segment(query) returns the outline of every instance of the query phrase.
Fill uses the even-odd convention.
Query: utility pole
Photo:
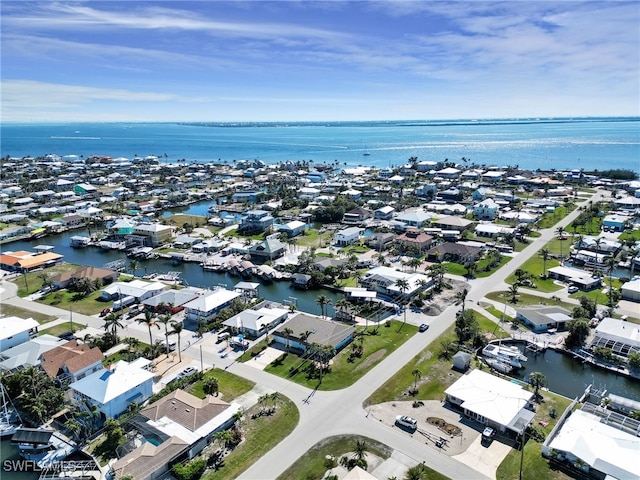
[[[200,347],[200,353],[201,369],[201,373],[204,373],[203,362],[202,345],[202,344],[198,347]]]

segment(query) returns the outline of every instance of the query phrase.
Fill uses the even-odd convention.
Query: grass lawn
[[[317,247],[326,243],[333,237],[333,233],[329,231],[325,231],[321,235],[317,229],[309,229],[304,231],[302,235],[297,236],[295,244],[302,246],[313,247]]]
[[[58,308],[87,315],[93,315],[98,313],[105,308],[111,306],[110,302],[103,302],[97,301],[101,293],[100,291],[96,291],[81,299],[75,300],[75,293],[69,292],[65,290],[61,290],[57,292],[53,292],[42,298],[39,302],[48,305],[54,306]]]
[[[395,400],[406,400],[410,398],[418,400],[442,400],[445,390],[463,374],[452,369],[452,361],[438,358],[444,342],[456,341],[455,326],[452,325],[435,341],[400,369],[386,382],[364,402],[364,406],[372,405]],[[497,324],[476,312],[475,313],[480,327],[483,332],[493,334],[497,336],[503,334],[504,330],[497,328]],[[416,369],[423,373],[418,385],[418,392],[415,397],[406,397],[408,390],[413,387],[414,379],[412,372]]]
[[[381,322],[377,335],[370,334],[376,330],[376,326],[370,326],[367,334],[357,338],[349,345],[335,356],[329,372],[324,373],[321,385],[317,377],[308,378],[305,368],[310,362],[293,353],[286,353],[266,367],[265,371],[293,381],[310,388],[317,388],[321,390],[335,390],[347,387],[355,382],[411,337],[419,330],[416,326],[408,324],[402,325],[401,321],[393,320],[388,328]],[[352,345],[359,343],[363,337],[363,356],[349,360],[352,350]],[[296,369],[297,373],[291,376],[291,369]]]
[[[15,316],[21,318],[28,318],[30,317],[42,324],[58,319],[54,316],[48,315],[11,305],[4,304],[0,306],[0,314],[4,316]]]
[[[513,322],[514,318],[506,314],[492,305],[490,306],[486,306],[485,309],[486,310],[497,318],[499,319],[504,318],[505,323],[506,322]]]
[[[367,451],[374,455],[387,460],[393,451],[388,446],[370,438],[357,435],[343,435],[327,438],[313,446],[278,478],[278,480],[301,479],[318,479],[322,478],[327,469],[325,465],[326,457],[331,455],[339,464],[339,460],[343,455],[348,454],[354,451],[354,446],[357,441],[364,442],[367,446]],[[433,475],[429,472],[428,479],[443,479],[447,477]]]
[[[443,262],[444,267],[445,265],[446,273],[453,275],[464,276],[465,276],[467,272],[466,268],[461,264],[452,262]]]
[[[293,431],[299,422],[299,412],[294,403],[284,396],[280,396],[280,401],[274,414],[269,416],[260,416],[254,419],[250,418],[253,413],[260,410],[258,404],[245,412],[244,418],[240,427],[243,432],[244,441],[229,454],[224,460],[224,466],[216,471],[207,471],[201,478],[205,480],[234,479],[266,453],[272,449]]]
[[[522,479],[527,480],[537,480],[541,479],[562,480],[574,478],[559,471],[551,469],[547,460],[541,456],[541,444],[527,437],[523,455]],[[557,421],[549,416],[550,409],[555,409],[559,417],[570,403],[569,399],[547,392],[543,392],[543,402],[536,406],[536,416],[532,424],[548,435]],[[498,468],[496,475],[496,480],[510,480],[519,478],[521,454],[520,450],[512,449]],[[541,427],[538,422],[544,420],[550,423],[545,427]]]
[[[479,278],[483,278],[487,277],[491,275],[512,259],[512,257],[508,256],[502,256],[500,262],[494,267],[486,271],[482,271],[488,264],[488,259],[481,259],[478,263],[476,272],[474,273],[475,277]]]
[[[569,213],[574,210],[577,206],[570,204],[566,206],[560,206],[555,208],[554,212],[544,214],[538,221],[538,228],[543,229],[549,228],[553,226],[558,222],[564,218]]]
[[[194,227],[203,226],[207,226],[207,221],[206,217],[197,215],[181,214],[176,214],[166,217],[167,222],[178,226],[182,227],[185,223],[190,224]]]
[[[74,322],[70,325],[69,321],[64,323],[53,326],[49,328],[43,330],[39,330],[38,335],[42,335],[47,334],[55,336],[71,331],[74,332],[83,329],[86,325]]]
[[[222,369],[215,368],[206,372],[203,379],[195,383],[191,388],[189,392],[195,396],[202,399],[206,396],[203,391],[204,379],[213,377],[218,378],[219,387],[219,391],[225,401],[229,402],[254,388],[255,383],[238,376]]]
[[[527,293],[518,293],[517,298],[518,300],[516,304],[510,302],[511,294],[507,291],[498,291],[496,292],[492,292],[486,295],[486,298],[503,303],[505,303],[514,308],[532,305],[556,305],[571,311],[576,305],[567,303],[562,301],[554,301],[550,299]]]
[[[630,231],[626,231],[619,235],[618,240],[623,241],[629,238],[636,240],[636,241],[640,241],[640,229],[635,229],[637,230]]]
[[[48,277],[50,278],[64,272],[73,271],[80,268],[78,265],[66,263],[60,263],[44,270],[28,273],[25,275],[20,275],[11,281],[18,286],[17,296],[24,297],[39,291],[43,285],[43,277]]]

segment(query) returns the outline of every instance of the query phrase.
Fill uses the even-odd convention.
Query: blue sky
[[[637,2],[521,1],[429,1],[357,2],[277,1],[36,2],[3,0],[1,4],[2,112],[3,121],[311,121],[640,115],[640,8]]]

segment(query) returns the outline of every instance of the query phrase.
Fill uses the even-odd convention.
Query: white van
[[[216,343],[220,343],[228,339],[230,336],[229,332],[222,332],[217,335]]]

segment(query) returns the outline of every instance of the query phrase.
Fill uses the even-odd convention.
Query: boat
[[[498,359],[508,363],[515,368],[524,368],[521,362],[529,360],[524,356],[516,346],[507,346],[499,344],[489,344],[483,348],[482,353],[485,358],[489,358]]]
[[[66,458],[70,454],[77,450],[78,446],[65,437],[57,431],[43,428],[18,428],[12,437],[11,442],[16,445],[22,458],[34,462],[39,467],[43,469],[50,468]]]
[[[22,426],[20,417],[5,389],[4,385],[0,384],[0,388],[2,405],[0,407],[0,437],[12,435]]]
[[[515,368],[508,362],[498,358],[488,357],[483,358],[487,364],[492,368],[497,371],[506,374],[511,373]]]

